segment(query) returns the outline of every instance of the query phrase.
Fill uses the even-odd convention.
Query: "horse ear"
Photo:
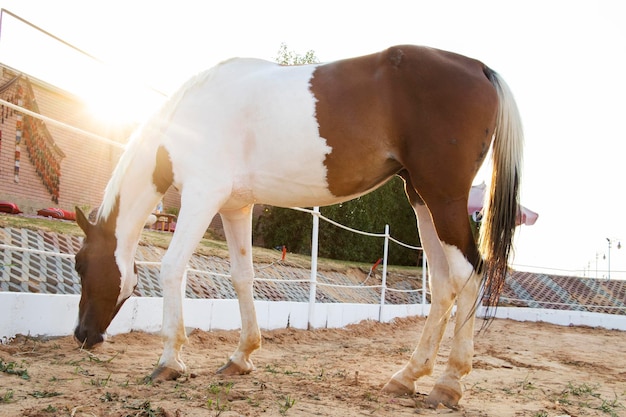
[[[89,229],[93,226],[86,217],[82,210],[78,207],[75,207],[76,215],[76,220],[79,226],[83,231],[87,236]]]

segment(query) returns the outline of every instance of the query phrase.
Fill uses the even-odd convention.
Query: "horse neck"
[[[124,259],[128,265],[132,265],[137,245],[143,228],[148,217],[152,212],[162,196],[157,190],[152,180],[152,174],[155,168],[156,145],[152,156],[152,150],[145,152],[144,148],[152,148],[141,146],[142,152],[138,152],[136,147],[129,148],[126,152],[132,152],[134,155],[123,155],[107,187],[100,215],[104,220],[109,221],[108,216],[115,216],[115,236],[117,240],[116,256]]]

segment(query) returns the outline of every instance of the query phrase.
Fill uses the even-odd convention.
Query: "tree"
[[[281,43],[278,51],[278,55],[275,59],[276,62],[282,65],[303,65],[307,64],[318,63],[319,61],[315,54],[316,53],[312,50],[307,51],[304,56],[301,55],[293,51],[288,50],[286,43]]]
[[[396,240],[415,246],[419,244],[415,214],[404,193],[404,181],[399,177],[395,177],[373,192],[341,204],[321,208],[321,214],[343,225],[359,230],[375,233],[383,233],[387,223],[390,227],[390,233]],[[320,256],[331,258],[367,262],[374,262],[383,255],[383,242],[381,238],[364,236],[344,230],[323,221],[320,225],[319,248]],[[416,265],[418,260],[418,252],[392,243],[390,245],[388,263],[398,265]]]
[[[389,223],[392,236],[400,241],[413,245],[419,244],[414,212],[410,206],[403,191],[403,181],[399,177],[393,179],[373,192],[350,201],[335,205],[321,208],[321,213],[326,217],[351,228],[368,232],[383,233],[385,224]],[[293,253],[309,254],[311,250],[311,239],[312,223],[310,214],[284,208],[266,206],[255,226],[255,231],[266,248],[280,247],[284,245]],[[383,239],[365,236],[347,231],[323,221],[320,222],[319,251],[320,256],[329,258],[373,263],[383,255]],[[286,44],[282,42],[275,61],[283,65],[299,65],[319,62],[314,51],[310,50],[303,56],[289,50]],[[416,265],[419,256],[415,251],[392,244],[389,251],[389,262],[398,265]]]

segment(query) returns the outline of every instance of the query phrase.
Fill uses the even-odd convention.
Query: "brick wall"
[[[0,151],[0,200],[7,200],[17,203],[21,210],[28,214],[34,214],[39,209],[49,207],[57,207],[73,211],[75,206],[87,209],[95,208],[99,205],[107,182],[122,152],[121,147],[99,141],[85,135],[45,122],[46,127],[54,143],[65,156],[60,160],[60,179],[58,203],[53,201],[51,193],[47,190],[30,159],[25,146],[21,143],[19,177],[17,182],[15,176],[16,126],[18,122],[18,113],[3,109],[3,120],[0,126],[1,136]],[[29,78],[40,114],[69,125],[113,140],[121,144],[125,143],[132,130],[131,126],[112,128],[95,119],[90,113],[85,103],[75,96],[40,81]],[[164,198],[164,209],[179,207],[180,198],[177,192],[171,188]],[[6,84],[17,75],[15,71],[0,64],[0,87]],[[8,102],[15,92],[14,87],[1,93],[0,97]],[[24,77],[18,82],[24,85]]]

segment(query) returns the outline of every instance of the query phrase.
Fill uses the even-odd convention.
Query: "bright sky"
[[[594,277],[603,277],[607,277],[608,238],[615,239],[611,251],[611,278],[626,278],[626,247],[617,250],[617,240],[626,239],[626,200],[623,171],[626,143],[623,121],[626,117],[626,4],[621,0],[567,1],[385,1],[258,1],[230,0],[217,3],[188,0],[173,2],[138,0],[89,2],[77,0],[0,0],[0,6],[106,62],[108,70],[124,75],[111,86],[101,80],[93,82],[84,74],[97,71],[92,67],[88,69],[63,56],[47,40],[35,39],[32,31],[5,14],[0,42],[0,62],[55,84],[75,88],[90,96],[96,109],[134,114],[135,110],[154,108],[160,96],[146,91],[145,84],[170,94],[189,76],[232,56],[249,56],[274,60],[281,43],[302,54],[313,49],[320,60],[327,61],[374,52],[395,44],[412,43],[446,49],[480,59],[505,77],[517,98],[526,131],[525,165],[522,204],[541,215],[535,226],[523,226],[518,233],[514,266],[520,270],[544,270],[556,273],[576,273]]]

